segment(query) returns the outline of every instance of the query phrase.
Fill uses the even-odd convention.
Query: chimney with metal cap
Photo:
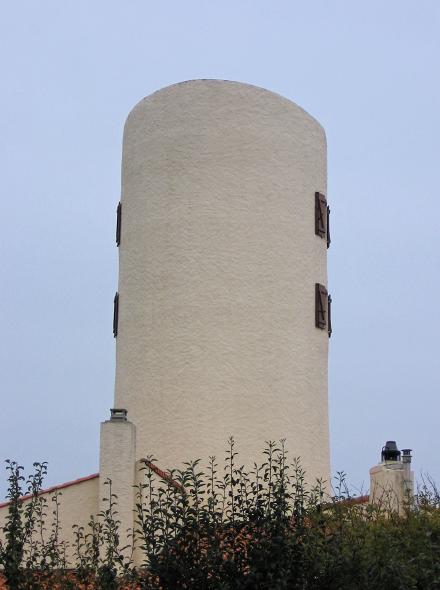
[[[381,462],[377,465],[370,469],[370,503],[379,505],[386,509],[393,510],[403,513],[413,496],[414,484],[413,473],[411,470],[411,449],[404,449],[400,451],[397,446],[396,441],[389,439],[382,448],[381,455]]]
[[[412,497],[414,493],[414,480],[413,473],[411,470],[411,465],[412,457],[411,453],[412,449],[402,449],[402,461],[404,472],[404,494],[408,499]]]
[[[108,498],[109,491],[107,481],[111,479],[112,487],[112,493],[117,496],[118,504],[118,519],[120,523],[120,529],[121,547],[126,547],[123,551],[124,555],[129,556],[131,541],[126,530],[132,530],[134,525],[133,516],[135,478],[136,432],[134,424],[127,419],[127,410],[123,408],[111,408],[110,413],[110,419],[101,423],[100,442],[99,496],[99,512],[107,510],[107,505],[104,498]]]
[[[402,449],[402,461],[405,465],[406,466],[410,466],[412,458],[412,457],[411,453],[412,449]]]

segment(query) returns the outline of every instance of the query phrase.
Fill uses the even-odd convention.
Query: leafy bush
[[[136,569],[121,545],[116,499],[109,480],[106,507],[86,528],[75,526],[75,565],[70,571],[66,562],[66,546],[60,538],[58,517],[59,493],[50,498],[40,494],[47,464],[35,464],[35,473],[25,482],[21,466],[7,461],[9,477],[9,514],[0,551],[0,562],[11,590],[36,590],[44,588],[75,589],[250,589],[403,590],[440,588],[440,499],[435,485],[429,481],[424,483],[415,501],[400,515],[389,507],[355,503],[349,494],[343,473],[339,475],[334,495],[328,496],[322,481],[308,488],[299,460],[289,462],[283,441],[278,445],[269,441],[261,463],[249,473],[239,464],[234,442],[230,439],[224,466],[221,472],[213,456],[204,471],[199,460],[187,463],[182,471],[173,471],[168,479],[158,478],[153,469],[151,456],[143,464],[144,479],[136,488],[135,526],[131,534],[133,545],[142,555],[142,566]],[[42,535],[50,503],[52,508],[50,535]],[[19,500],[25,490],[31,496],[25,503]]]

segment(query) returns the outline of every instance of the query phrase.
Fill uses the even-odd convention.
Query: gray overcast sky
[[[138,100],[165,85],[192,78],[219,78],[249,82],[279,93],[298,103],[323,124],[328,138],[329,199],[332,210],[332,246],[329,252],[329,286],[334,299],[330,363],[330,416],[333,472],[344,469],[355,486],[368,486],[368,469],[377,461],[381,445],[389,438],[414,449],[416,473],[426,469],[440,482],[439,442],[440,348],[439,146],[440,130],[440,2],[436,0],[302,0],[182,0],[154,2],[149,0],[2,0],[0,11],[1,67],[0,120],[1,192],[1,403],[0,458],[16,458],[29,468],[33,460],[49,460],[49,485],[98,471],[99,422],[107,417],[113,403],[114,343],[111,330],[113,297],[117,282],[117,251],[114,244],[115,209],[120,193],[121,138],[125,116]]]

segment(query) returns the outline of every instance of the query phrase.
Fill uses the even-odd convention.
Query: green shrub
[[[143,556],[142,567],[135,569],[121,546],[116,497],[108,480],[106,507],[86,528],[75,526],[75,548],[76,562],[73,573],[68,571],[56,516],[60,500],[59,494],[52,498],[52,511],[56,518],[46,541],[38,533],[44,525],[49,500],[39,493],[46,470],[46,464],[35,464],[36,471],[25,483],[20,465],[9,461],[9,516],[4,532],[4,544],[0,546],[0,560],[11,590],[48,588],[119,589],[125,588],[164,589],[270,589],[383,590],[440,589],[440,496],[433,482],[424,483],[415,500],[402,515],[385,506],[374,506],[353,502],[341,473],[332,496],[328,495],[323,481],[308,487],[299,460],[289,461],[283,440],[279,445],[269,441],[263,455],[263,461],[248,472],[240,465],[233,438],[229,442],[224,464],[221,470],[212,456],[205,470],[199,460],[186,463],[184,469],[173,471],[170,479],[160,479],[151,468],[152,457],[143,462],[143,482],[136,487],[135,525],[131,538]],[[19,499],[25,490],[32,498],[24,504]]]

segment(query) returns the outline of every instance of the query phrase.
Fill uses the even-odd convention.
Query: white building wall
[[[185,460],[213,455],[223,460],[227,437],[235,435],[242,463],[251,464],[259,455],[265,440],[286,438],[292,456],[300,456],[310,478],[329,476],[327,385],[328,334],[315,327],[315,283],[327,284],[326,243],[314,231],[314,191],[326,192],[326,139],[321,125],[297,105],[269,91],[239,83],[202,79],[168,87],[142,100],[131,112],[125,125],[122,172],[122,222],[119,283],[119,327],[117,344],[115,407],[126,408],[137,429],[137,459],[153,453],[163,469],[178,466]]]
[[[123,555],[128,558],[131,554],[132,537],[134,529],[135,481],[135,465],[136,431],[135,426],[130,421],[118,420],[109,420],[101,423],[100,442],[99,506],[101,515],[109,508],[110,488],[109,481],[111,481],[111,494],[115,496],[114,500],[117,514],[114,519],[119,521],[120,548],[124,548]]]
[[[99,510],[99,476],[93,476],[51,488],[42,494],[46,501],[46,508],[45,529],[43,533],[44,542],[48,543],[55,521],[54,513],[56,506],[53,499],[58,492],[58,499],[59,509],[58,513],[59,539],[66,546],[66,557],[68,564],[73,566],[76,562],[76,556],[75,552],[76,540],[73,525],[84,527],[86,533],[90,532],[89,525],[92,515],[96,520]],[[6,524],[9,510],[9,506],[5,503],[0,506],[0,539],[5,542],[3,528]],[[30,500],[24,500],[25,507]],[[37,534],[36,540],[41,541]]]

